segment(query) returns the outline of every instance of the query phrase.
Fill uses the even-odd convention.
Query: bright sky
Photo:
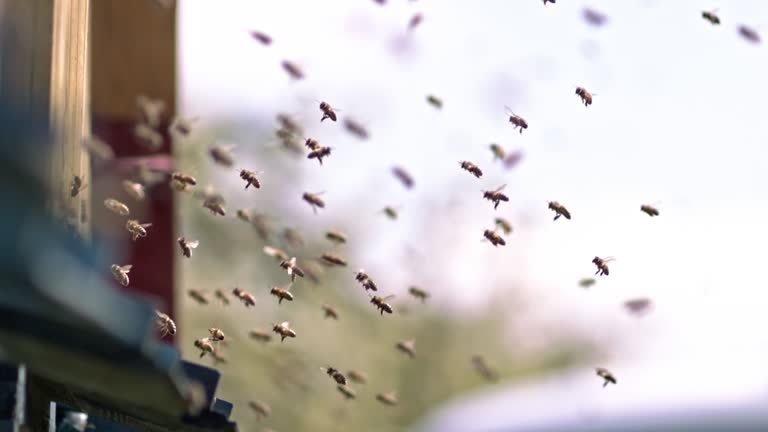
[[[372,188],[380,199],[361,204],[361,214],[373,214],[386,204],[403,205],[403,218],[395,224],[374,218],[371,226],[381,233],[363,259],[372,267],[387,257],[401,256],[405,239],[429,220],[454,226],[454,236],[437,240],[447,260],[426,270],[426,278],[449,277],[441,294],[447,304],[480,305],[485,286],[501,280],[522,281],[531,326],[581,328],[597,340],[609,341],[605,365],[621,376],[622,368],[646,372],[634,385],[655,388],[661,378],[680,373],[692,383],[719,374],[725,387],[725,369],[737,365],[741,379],[727,381],[734,394],[768,390],[768,278],[764,270],[768,237],[768,160],[766,117],[768,58],[765,45],[751,45],[739,37],[735,28],[741,23],[768,31],[768,1],[730,1],[720,7],[721,27],[710,26],[699,14],[718,5],[689,0],[564,1],[545,6],[536,0],[434,1],[389,0],[384,7],[366,0],[211,1],[180,1],[181,110],[213,121],[230,116],[272,118],[279,111],[298,113],[310,125],[307,134],[337,149],[324,168],[309,164],[298,190],[327,190],[329,202],[357,199]],[[316,100],[325,100],[368,126],[373,139],[361,143],[343,132],[340,125],[320,124]],[[517,229],[506,248],[495,249],[479,240],[497,213],[512,219]],[[576,281],[595,272],[590,261],[594,255],[617,257],[610,274],[587,292],[577,287]],[[525,152],[521,165],[509,172],[490,162],[489,142]],[[634,296],[651,296],[655,312],[639,321],[624,315],[620,303]],[[511,200],[495,212],[478,192],[506,183]],[[392,179],[388,169],[397,162],[416,176],[417,189],[408,194]],[[602,28],[589,27],[580,15],[585,5],[608,15],[609,22]],[[547,200],[557,200],[569,207],[574,220],[552,222]],[[308,79],[293,83],[278,64],[285,59],[297,62],[305,71]],[[425,200],[444,207],[461,203],[461,209],[443,214],[420,214],[419,203]],[[521,136],[507,121],[504,104],[526,119],[530,126]],[[458,169],[458,160],[474,160],[487,174],[479,181]],[[573,91],[578,84],[596,93],[593,105],[585,109]],[[272,35],[274,43],[266,48],[248,37],[251,29]],[[662,216],[652,219],[638,210],[642,203],[657,203]],[[423,100],[430,92],[444,99],[445,108],[438,112]],[[425,19],[410,35],[406,30],[409,18],[420,11]],[[681,386],[690,398],[702,397],[700,387]],[[391,281],[401,286],[410,282],[392,274]]]

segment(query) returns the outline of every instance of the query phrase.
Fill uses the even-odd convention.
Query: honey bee
[[[261,185],[257,177],[258,173],[243,169],[240,169],[240,178],[247,182],[245,189],[252,185],[257,189],[261,187]]]
[[[199,120],[197,117],[193,118],[184,118],[177,116],[173,120],[169,128],[169,132],[175,132],[185,137],[190,135],[192,131],[192,127],[195,122]]]
[[[582,12],[584,19],[590,24],[597,27],[602,26],[607,21],[607,17],[603,14],[589,8],[585,8]]]
[[[738,31],[741,36],[748,41],[754,44],[760,43],[761,39],[757,31],[751,28],[741,24],[738,28]]]
[[[167,335],[176,335],[176,325],[174,321],[168,315],[157,310],[155,310],[156,318],[156,323],[159,330],[161,334],[161,339]]]
[[[351,371],[348,371],[347,375],[351,381],[359,384],[363,384],[367,383],[367,377],[364,373],[357,371],[353,370],[349,370]]]
[[[321,102],[319,106],[320,110],[322,111],[323,115],[321,119],[321,122],[325,120],[326,118],[330,118],[333,122],[337,121],[337,116],[334,108],[330,106],[327,102]]]
[[[423,302],[427,301],[425,300],[430,297],[430,294],[425,290],[419,288],[415,286],[411,286],[410,288],[409,286],[408,292],[414,297],[421,300]]]
[[[271,288],[270,293],[278,298],[278,303],[281,304],[283,300],[293,301],[293,296],[289,289],[290,289],[290,285],[284,288],[275,286]]]
[[[475,370],[484,378],[490,381],[494,382],[498,380],[498,375],[487,363],[484,357],[480,355],[472,355],[471,362]]]
[[[293,134],[301,135],[303,133],[303,129],[300,124],[293,119],[290,115],[283,113],[279,113],[276,117],[282,128],[289,132]]]
[[[342,244],[347,242],[347,238],[345,234],[339,231],[328,231],[325,235],[326,239],[327,239],[332,242],[338,244]]]
[[[652,217],[660,215],[659,214],[659,210],[656,208],[650,205],[641,205],[641,208],[640,206],[641,211],[647,214]]]
[[[489,230],[485,229],[483,234],[485,238],[486,239],[491,242],[493,246],[494,246],[503,245],[501,246],[507,245],[505,241],[499,234],[494,231]]]
[[[273,324],[273,331],[281,336],[281,341],[282,343],[286,337],[296,338],[296,333],[294,330],[290,329],[289,322],[286,321],[279,324]]]
[[[483,174],[481,169],[476,165],[468,161],[460,161],[459,163],[461,168],[469,172],[477,178],[480,178]]]
[[[504,160],[506,157],[506,152],[499,144],[493,143],[489,145],[489,146],[494,158],[493,160]]]
[[[128,275],[133,265],[126,265],[120,266],[113,263],[110,268],[113,275],[116,280],[123,286],[129,286],[129,279]]]
[[[593,258],[592,263],[596,265],[597,269],[595,275],[609,275],[609,269],[607,263],[615,259],[610,257],[608,258],[601,258],[597,256]]]
[[[255,412],[259,420],[266,417],[270,416],[271,412],[270,406],[264,402],[257,400],[252,400],[248,402],[249,407]]]
[[[388,393],[380,393],[376,395],[376,399],[380,402],[385,405],[393,406],[398,404],[398,399],[395,393],[394,392],[390,392]]]
[[[272,336],[271,335],[268,331],[255,329],[256,330],[253,330],[249,331],[249,337],[260,342],[264,342],[265,343],[271,341]]]
[[[317,262],[313,261],[310,261],[304,264],[303,270],[307,278],[315,284],[320,284],[320,278],[323,274],[323,270],[321,266]]]
[[[396,220],[398,217],[398,210],[394,207],[390,206],[386,206],[382,211],[388,218],[392,220]]]
[[[111,160],[115,158],[114,152],[110,145],[97,137],[92,136],[83,139],[82,143],[83,147],[87,150],[94,160],[102,162]]]
[[[296,249],[300,248],[304,246],[304,240],[300,232],[293,228],[288,227],[284,229],[282,233],[282,237],[290,247]]]
[[[543,0],[543,4],[546,6],[548,2],[554,4],[556,3],[556,0]]]
[[[528,128],[528,123],[523,118],[511,111],[510,107],[505,107],[509,115],[509,122],[513,124],[513,130],[519,128],[521,135],[523,130]],[[547,1],[545,0],[545,5]]]
[[[250,216],[250,221],[252,225],[258,234],[261,239],[265,241],[269,239],[272,234],[273,230],[272,224],[267,216],[263,214],[254,214]]]
[[[171,175],[171,180],[185,185],[194,186],[198,183],[196,178],[190,175],[184,173],[178,172],[173,172]]]
[[[652,303],[650,299],[646,298],[638,298],[625,301],[624,304],[625,309],[630,313],[637,316],[641,316],[645,314],[651,309]]]
[[[166,110],[166,105],[164,101],[159,99],[152,99],[143,94],[136,97],[136,102],[141,112],[142,119],[149,127],[156,128],[161,124],[163,115]]]
[[[300,277],[304,277],[305,275],[302,269],[296,265],[296,259],[297,258],[293,257],[289,260],[285,260],[281,261],[280,266],[281,268],[285,269],[288,274],[291,278],[291,282],[295,281],[297,275]]]
[[[289,75],[292,79],[296,80],[300,80],[304,78],[304,74],[302,70],[294,63],[286,60],[281,62],[281,65],[283,68]]]
[[[593,94],[586,90],[585,88],[581,87],[577,87],[575,93],[577,95],[580,97],[585,106],[588,106],[592,104],[592,98]]]
[[[224,206],[224,202],[220,199],[213,197],[209,197],[211,198],[206,198],[203,202],[203,207],[209,210],[213,214],[222,216],[226,216],[226,210]]]
[[[415,13],[411,18],[408,25],[408,29],[411,30],[415,29],[422,21],[423,19],[423,15],[419,13]]]
[[[350,388],[344,385],[337,385],[337,388],[342,395],[347,399],[354,399],[356,396],[355,392]]]
[[[123,203],[112,198],[109,198],[104,201],[106,208],[115,213],[122,216],[128,216],[130,212],[129,208]]]
[[[208,330],[211,336],[210,335],[210,340],[214,342],[224,341],[225,339],[225,335],[223,331],[221,329],[217,328],[209,328]]]
[[[141,145],[150,151],[157,151],[163,146],[163,135],[148,125],[143,123],[138,123],[133,130],[133,134]]]
[[[184,257],[191,258],[192,254],[192,250],[197,248],[199,245],[199,240],[187,240],[183,237],[178,237],[177,241]]]
[[[330,366],[326,367],[328,368],[321,367],[320,369],[324,371],[340,385],[346,385],[347,381],[345,376],[340,372],[336,369]]]
[[[714,11],[702,11],[701,15],[704,19],[708,21],[713,25],[718,25],[721,23],[720,19],[716,14],[717,10],[712,10]]]
[[[384,312],[391,314],[393,313],[393,307],[389,304],[385,302],[390,299],[395,297],[395,295],[390,295],[385,297],[374,296],[370,296],[371,300],[369,301],[380,311],[380,315],[383,315]]]
[[[428,95],[426,100],[429,104],[438,109],[442,109],[443,105],[443,101],[435,96],[433,95]]]
[[[249,292],[245,290],[238,287],[235,287],[231,293],[242,302],[246,307],[250,307],[255,305],[255,297]]]
[[[207,305],[209,302],[207,296],[205,292],[194,289],[189,289],[187,292],[188,295],[199,304],[203,305]]]
[[[604,379],[603,387],[605,387],[610,383],[614,384],[614,386],[617,382],[616,378],[614,376],[611,372],[604,368],[600,367],[599,367],[595,369],[596,374],[600,377]]]
[[[200,350],[201,352],[199,357],[202,358],[208,353],[212,354],[215,352],[215,348],[211,340],[208,337],[204,338],[198,339],[194,341],[194,346]]]
[[[264,246],[263,252],[269,256],[276,258],[281,261],[287,261],[291,258],[283,251],[281,249],[269,246]]]
[[[227,306],[231,303],[226,293],[221,289],[216,289],[214,293],[215,297],[220,301],[223,306]]]
[[[317,208],[325,208],[325,202],[318,196],[323,193],[312,193],[306,192],[302,194],[302,199],[308,203],[309,203],[312,208],[314,213],[317,213]]]
[[[593,278],[583,278],[579,280],[579,286],[583,287],[584,288],[588,288],[596,284],[596,280]]]
[[[250,36],[264,45],[270,45],[272,41],[272,38],[268,35],[262,32],[258,31],[250,31]]]
[[[153,226],[151,223],[140,224],[138,220],[128,220],[125,226],[126,230],[131,234],[131,240],[134,241],[141,237],[146,237],[147,233],[146,228]]]
[[[364,140],[369,138],[369,134],[363,125],[352,119],[346,118],[344,121],[344,125],[348,132],[354,135],[358,138]]]
[[[74,175],[70,187],[70,197],[74,198],[83,190],[88,187],[86,183],[85,185],[82,178],[78,175]]]
[[[377,286],[367,273],[362,269],[355,273],[355,278],[357,282],[361,283],[367,293],[368,290],[376,291],[378,290]]]
[[[222,364],[227,364],[228,362],[227,358],[219,351],[217,350],[212,353],[212,357],[215,365]]]
[[[329,265],[333,265],[345,267],[347,266],[347,261],[339,256],[327,253],[321,255],[320,259],[325,263]]]
[[[501,201],[508,202],[509,200],[508,196],[507,196],[501,192],[506,186],[506,184],[500,186],[496,189],[491,191],[492,190],[487,190],[483,191],[483,198],[488,200],[494,203],[494,209],[497,208]]]
[[[549,201],[548,204],[548,208],[554,211],[556,214],[553,220],[555,221],[563,216],[567,219],[571,220],[571,215],[569,211],[563,205],[556,201]]]
[[[511,153],[503,160],[503,165],[505,169],[510,169],[517,165],[521,161],[523,157],[523,153],[519,150]]]
[[[225,146],[221,145],[219,146],[214,146],[209,149],[209,154],[214,161],[214,162],[226,167],[234,167],[234,157],[232,151],[234,148],[234,146]]]
[[[322,159],[331,155],[332,148],[330,147],[318,146],[317,148],[312,150],[307,156],[308,159],[317,159],[320,165],[324,164],[323,163]]]
[[[414,179],[405,169],[401,167],[396,166],[392,168],[392,172],[398,180],[402,183],[405,188],[410,189],[414,186]]]
[[[503,231],[505,235],[510,235],[513,231],[513,227],[511,223],[505,219],[500,217],[496,217],[498,218],[495,218],[494,222],[497,228],[499,228]]]
[[[335,308],[332,306],[328,304],[323,304],[321,307],[324,313],[324,318],[331,318],[335,320],[338,320],[338,314]]]
[[[123,180],[122,185],[124,190],[129,196],[135,200],[139,201],[143,201],[146,196],[146,192],[144,187],[142,184],[128,180]]]

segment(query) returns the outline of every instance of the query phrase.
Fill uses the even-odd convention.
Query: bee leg
[[[281,303],[283,299],[284,298],[279,298],[279,304],[281,304]]]
[[[286,337],[285,335],[281,335],[281,343],[283,342]]]
[[[500,202],[498,201],[496,201],[494,207],[494,209],[498,209],[497,208]]]
[[[202,358],[205,354],[205,352],[202,352],[199,357]]]
[[[556,215],[553,220],[555,221],[559,219],[561,215],[560,214],[556,214]]]

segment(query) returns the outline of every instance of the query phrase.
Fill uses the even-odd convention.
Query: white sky
[[[715,28],[699,17],[702,10],[718,6],[700,1],[563,1],[544,7],[539,0],[432,1],[389,0],[385,7],[367,0],[215,1],[180,1],[181,111],[215,121],[229,116],[273,118],[280,110],[307,116],[308,134],[337,149],[324,168],[309,163],[300,189],[330,191],[327,200],[352,200],[374,185],[382,200],[361,204],[361,214],[374,213],[386,204],[403,205],[402,218],[395,225],[382,219],[371,223],[382,233],[364,259],[371,264],[401,253],[405,237],[429,217],[441,224],[472,225],[443,240],[447,263],[430,271],[451,276],[441,295],[451,303],[476,304],[489,282],[508,279],[525,282],[528,322],[555,329],[566,324],[610,341],[605,365],[621,376],[621,366],[646,372],[649,378],[634,384],[652,389],[658,383],[650,377],[677,374],[708,379],[735,364],[741,369],[734,392],[768,391],[768,282],[764,269],[768,240],[767,141],[768,61],[766,46],[749,44],[737,36],[736,25],[743,23],[768,31],[768,1],[729,1],[718,10],[724,25]],[[316,100],[325,100],[369,126],[373,139],[362,143],[342,132],[340,125],[320,124]],[[512,219],[517,229],[506,249],[495,249],[480,241],[483,225],[489,226],[496,212]],[[524,159],[516,169],[507,172],[490,162],[489,142],[524,151]],[[611,274],[587,292],[576,287],[577,279],[593,274],[592,256],[615,256]],[[639,322],[626,316],[618,305],[632,296],[650,296],[656,304],[654,312]],[[448,206],[458,189],[468,194],[457,214],[420,215],[420,199]],[[512,200],[497,211],[479,198],[479,190],[504,184]],[[395,163],[405,166],[416,176],[417,188],[408,194],[390,178],[389,167]],[[588,26],[580,16],[585,5],[605,13],[610,19],[602,29]],[[285,58],[297,62],[306,72],[307,80],[292,83],[278,64]],[[575,218],[553,222],[545,201],[555,199],[566,205]],[[506,121],[505,103],[531,125],[521,136]],[[458,160],[475,160],[487,174],[478,181],[458,169]],[[573,91],[578,84],[596,93],[593,105],[585,109]],[[248,30],[262,30],[274,38],[268,48],[249,38]],[[658,202],[662,216],[652,219],[638,211],[640,204]],[[405,29],[412,13],[424,13],[422,25],[409,35]],[[423,100],[431,92],[444,99],[445,108],[438,112]],[[703,397],[697,386],[683,387],[691,398]]]

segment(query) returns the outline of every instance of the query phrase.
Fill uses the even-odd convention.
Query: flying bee
[[[217,350],[218,351],[214,351],[211,355],[215,365],[222,364],[227,364],[228,362],[227,358],[219,351]]]
[[[518,150],[507,155],[507,157],[503,161],[503,165],[505,169],[510,169],[517,165],[521,161],[523,157],[522,151]]]
[[[112,198],[107,198],[104,202],[105,207],[111,211],[119,215],[124,216],[128,216],[130,212],[128,206],[119,201]]]
[[[194,289],[189,289],[187,292],[188,296],[201,305],[207,305],[209,302],[206,293],[202,291]]]
[[[498,380],[498,375],[487,363],[484,357],[480,355],[472,355],[471,362],[475,370],[484,378],[490,381],[494,382]]]
[[[414,186],[414,180],[412,176],[403,168],[398,166],[392,167],[392,172],[397,179],[402,183],[405,188],[410,189]]]
[[[217,328],[209,328],[208,331],[210,334],[210,340],[216,342],[224,341],[225,339],[225,335],[223,331],[221,329]]]
[[[595,275],[609,275],[609,269],[607,263],[615,259],[610,257],[608,258],[601,258],[597,256],[593,258],[592,263],[596,265],[597,269]]]
[[[268,216],[259,213],[259,214],[250,215],[250,221],[252,225],[261,239],[265,241],[269,239],[273,232],[273,227]]]
[[[471,162],[467,161],[460,161],[459,163],[461,168],[469,172],[477,178],[480,178],[483,174],[482,170],[476,165]]]
[[[320,369],[324,371],[340,385],[346,385],[347,381],[345,376],[340,372],[336,369],[330,366],[326,367],[328,368],[321,367]]]
[[[513,231],[513,227],[511,223],[505,219],[500,217],[496,217],[498,218],[495,218],[494,222],[497,228],[499,228],[503,231],[505,235],[510,235]]]
[[[315,150],[321,148],[321,146],[317,140],[310,138],[306,138],[304,145],[309,149],[311,150]]]
[[[347,242],[347,238],[345,234],[339,231],[328,231],[325,235],[326,239],[327,239],[332,242],[338,244],[342,244]]]
[[[236,286],[231,293],[237,298],[247,307],[254,306],[256,301],[255,302],[255,297],[251,293],[246,290],[242,289]]]
[[[413,15],[409,21],[408,26],[408,30],[412,30],[416,28],[422,21],[423,19],[423,15],[419,13],[417,13]]]
[[[126,265],[120,266],[113,264],[110,268],[114,278],[123,286],[128,286],[129,280],[128,274],[133,266],[131,265]]]
[[[614,386],[617,382],[616,378],[614,376],[611,372],[604,368],[600,367],[599,367],[595,369],[596,374],[600,377],[604,379],[603,387],[605,387],[610,383],[614,384]]]
[[[151,151],[157,151],[163,146],[163,135],[145,123],[140,123],[135,125],[133,132],[134,136],[138,141],[140,145]]]
[[[442,109],[443,105],[443,101],[435,96],[433,95],[428,95],[426,99],[429,104],[438,109]]]
[[[213,214],[222,216],[226,216],[226,210],[223,201],[219,199],[213,198],[206,198],[203,202],[203,207],[209,210]]]
[[[85,184],[83,179],[79,175],[74,175],[70,187],[70,197],[75,198],[83,189],[87,188],[87,184]]]
[[[167,335],[176,335],[176,325],[174,321],[168,315],[157,310],[155,310],[156,318],[156,324],[161,334],[161,339]]]
[[[557,0],[543,0],[543,3],[546,7],[547,3],[549,3],[555,4]]]
[[[261,187],[261,185],[257,177],[258,173],[240,168],[239,172],[240,178],[247,182],[245,189],[252,185],[257,189]]]
[[[300,80],[304,78],[304,74],[302,70],[294,63],[286,60],[281,62],[281,65],[291,78],[295,80]]]
[[[197,185],[197,181],[195,177],[184,173],[178,172],[173,172],[171,175],[171,181],[184,187],[189,186],[193,186]]]
[[[281,249],[269,246],[264,246],[263,252],[269,256],[276,258],[281,261],[287,261],[291,258]]]
[[[494,190],[487,190],[483,191],[483,198],[488,200],[494,203],[494,209],[497,208],[501,201],[508,202],[509,200],[508,196],[507,196],[501,192],[506,186],[506,184],[500,186]]]
[[[355,273],[355,278],[357,282],[361,283],[367,293],[368,290],[376,291],[378,290],[377,286],[367,273],[362,269]]]
[[[640,206],[641,211],[647,214],[652,217],[660,215],[659,214],[659,210],[656,208],[650,205],[641,205],[641,208]]]
[[[651,309],[652,303],[650,299],[646,298],[638,298],[634,299],[628,300],[623,303],[626,310],[630,313],[637,316],[641,316],[645,314]]]
[[[186,137],[190,135],[192,131],[193,123],[197,122],[200,118],[184,118],[177,116],[173,120],[169,128],[169,132],[175,132],[181,135]]]
[[[744,25],[739,25],[738,30],[739,34],[746,40],[754,44],[760,43],[761,39],[757,31],[751,28]]]
[[[376,395],[376,399],[380,402],[385,405],[393,406],[398,404],[398,399],[395,393],[394,392],[390,392],[388,393],[380,393]]]
[[[282,343],[286,337],[296,338],[296,332],[290,328],[289,322],[286,321],[279,324],[273,324],[273,331],[281,336],[281,341]]]
[[[414,297],[424,302],[430,297],[430,295],[427,291],[422,289],[415,286],[411,286],[410,288],[409,286],[408,292]]]
[[[708,21],[713,25],[719,25],[721,22],[719,16],[716,15],[717,10],[712,10],[714,11],[702,11],[701,15],[704,19]]]
[[[380,315],[383,315],[384,312],[391,314],[393,313],[393,307],[388,303],[385,302],[390,299],[395,297],[395,295],[390,295],[385,297],[374,296],[370,296],[371,300],[369,301],[380,311]]]
[[[528,128],[528,123],[523,118],[511,111],[510,107],[505,107],[509,115],[509,122],[513,124],[513,130],[519,128],[521,135],[523,130]]]
[[[250,210],[246,209],[238,209],[236,212],[236,217],[242,221],[245,222],[251,222],[252,214],[251,216]]]
[[[146,237],[147,233],[146,228],[153,226],[151,223],[140,224],[138,220],[128,220],[125,226],[126,230],[131,234],[131,240],[134,241],[141,237]]]
[[[324,164],[323,163],[322,159],[331,155],[332,148],[330,147],[319,146],[319,147],[311,151],[307,156],[308,159],[317,159],[320,165]]]
[[[381,210],[388,218],[392,220],[396,220],[398,217],[398,209],[394,207],[390,206],[386,206]]]
[[[360,139],[364,140],[369,138],[369,133],[363,125],[354,120],[349,118],[344,118],[344,125],[348,132]]]
[[[347,261],[341,257],[330,253],[326,253],[321,255],[320,259],[325,263],[331,265],[346,267],[347,265]]]
[[[223,306],[227,306],[231,303],[226,293],[221,289],[216,289],[214,293],[215,297],[220,301]]]
[[[315,261],[310,261],[304,264],[303,270],[307,278],[315,284],[320,284],[320,278],[324,271],[322,267]]]
[[[214,162],[226,167],[230,167],[230,168],[234,166],[234,156],[232,151],[235,147],[232,145],[224,146],[223,144],[218,146],[214,146],[209,148],[209,154]]]
[[[549,201],[548,204],[548,208],[554,211],[556,214],[553,220],[557,221],[556,220],[563,216],[567,219],[571,220],[571,215],[569,211],[563,205],[556,201]]]
[[[584,8],[582,12],[583,18],[591,25],[597,27],[601,26],[606,23],[607,17],[603,14],[594,10],[588,8]]]
[[[194,346],[200,350],[201,352],[199,357],[202,358],[208,353],[212,354],[215,352],[215,348],[211,340],[208,337],[204,338],[198,339],[194,341]]]
[[[252,400],[248,402],[249,407],[255,412],[259,420],[266,417],[270,416],[271,412],[270,406],[264,402],[257,400]]]
[[[163,115],[166,110],[166,105],[164,101],[160,99],[152,99],[143,94],[136,97],[136,103],[140,110],[143,121],[152,128],[156,128],[161,124]]]
[[[485,238],[486,239],[492,243],[495,247],[499,245],[503,245],[501,246],[507,245],[505,241],[499,234],[494,231],[489,230],[485,229],[483,234]]]
[[[270,45],[272,41],[272,38],[268,35],[262,32],[258,31],[251,31],[250,34],[251,37],[264,45]]]
[[[342,395],[347,399],[354,399],[356,396],[355,392],[350,388],[344,385],[337,385],[337,388]]]
[[[293,257],[289,260],[284,260],[279,264],[281,268],[285,269],[288,274],[291,278],[291,282],[295,281],[297,275],[300,277],[304,277],[305,275],[302,269],[296,265],[296,259],[297,258]]]
[[[363,384],[367,383],[367,377],[364,373],[357,371],[353,370],[349,370],[351,371],[348,371],[347,375],[351,381],[359,384]]]
[[[489,146],[494,158],[494,160],[504,160],[506,157],[506,152],[499,144],[493,143],[489,145]]]
[[[301,135],[303,133],[303,129],[301,125],[293,119],[290,115],[283,113],[279,113],[276,118],[281,127],[287,131],[293,134]]]
[[[133,182],[129,180],[123,180],[122,185],[125,192],[132,198],[137,201],[143,201],[146,196],[146,192],[144,187],[141,183]]]
[[[596,284],[596,280],[593,278],[583,278],[579,280],[579,286],[584,288],[588,288]]]
[[[593,94],[588,91],[584,88],[580,86],[576,88],[575,94],[579,96],[586,107],[592,104]]]
[[[89,153],[94,160],[101,162],[109,161],[115,158],[114,152],[110,145],[97,137],[88,137],[83,139],[82,144],[83,146]]]
[[[199,240],[188,240],[183,237],[178,237],[177,241],[184,257],[191,258],[192,254],[192,250],[197,248],[199,245]]]
[[[338,314],[335,308],[331,305],[327,304],[322,304],[321,307],[324,313],[324,318],[331,318],[335,320],[338,320]]]
[[[322,111],[323,115],[321,119],[321,122],[325,120],[326,118],[330,118],[333,122],[337,121],[337,116],[334,108],[330,106],[327,102],[321,102],[319,106],[320,110]]]
[[[271,288],[270,293],[278,298],[278,303],[281,304],[283,300],[293,301],[293,296],[289,289],[290,289],[290,285],[284,288],[275,286]]]
[[[312,208],[314,213],[317,213],[317,208],[325,208],[325,202],[318,196],[323,193],[312,193],[306,192],[302,194],[302,199],[308,203],[309,203]]]
[[[265,343],[271,341],[272,336],[271,335],[268,331],[264,330],[261,330],[256,329],[249,331],[249,337],[260,342],[264,342]]]

